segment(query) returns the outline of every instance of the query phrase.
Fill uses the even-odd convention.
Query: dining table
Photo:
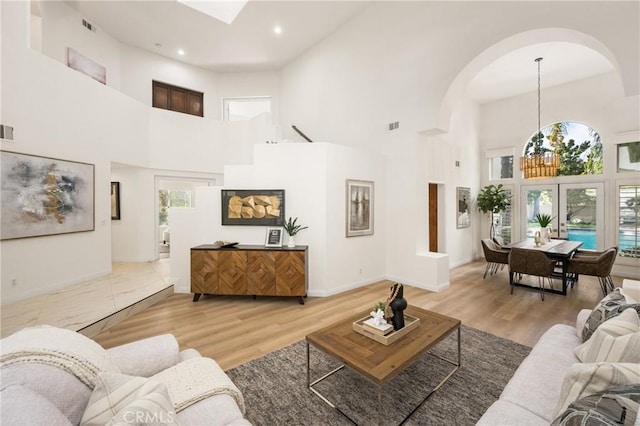
[[[559,239],[552,239],[543,243],[536,244],[533,238],[527,238],[527,239],[505,245],[501,247],[506,249],[515,248],[537,250],[544,252],[548,257],[557,261],[561,266],[561,272],[552,274],[554,278],[561,278],[562,282],[562,290],[551,289],[544,291],[556,294],[566,295],[568,285],[570,280],[567,273],[567,262],[584,242],[578,241],[574,241]],[[514,283],[514,285],[522,287],[537,288],[523,283]]]

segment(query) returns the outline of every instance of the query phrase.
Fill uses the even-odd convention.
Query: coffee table
[[[383,411],[382,398],[382,387],[425,353],[441,359],[454,366],[453,370],[432,390],[425,397],[400,424],[406,422],[427,400],[435,392],[461,367],[461,342],[460,329],[461,321],[453,318],[412,306],[408,306],[404,313],[421,318],[418,327],[391,344],[386,346],[370,338],[353,331],[352,326],[353,322],[367,316],[369,312],[363,312],[340,321],[314,332],[306,336],[307,350],[307,387],[329,405],[355,424],[357,423],[313,386],[347,366],[377,386],[378,412],[378,424],[381,424]],[[341,361],[344,364],[312,382],[310,367],[310,345]],[[457,361],[452,361],[427,352],[457,329]]]

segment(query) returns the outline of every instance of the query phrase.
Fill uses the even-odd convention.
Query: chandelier
[[[543,178],[557,176],[557,170],[560,165],[560,156],[552,152],[535,152],[532,154],[520,156],[520,170],[524,172],[524,179],[537,178]],[[538,132],[535,138],[542,138],[541,123],[541,106],[540,83],[540,63],[543,58],[541,57],[535,59],[538,69]]]

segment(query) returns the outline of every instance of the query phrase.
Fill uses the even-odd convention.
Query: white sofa
[[[72,331],[45,326],[24,329],[0,341],[1,356],[0,361],[0,422],[3,426],[14,425],[56,425],[105,424],[100,420],[87,418],[88,406],[95,408],[101,402],[95,394],[108,379],[126,380],[127,384],[135,382],[143,383],[142,390],[152,384],[162,387],[161,391],[140,396],[143,392],[137,389],[138,401],[144,397],[147,403],[159,395],[169,407],[166,413],[151,407],[140,423],[160,423],[190,425],[230,425],[235,426],[252,425],[243,418],[244,406],[241,393],[213,360],[203,357],[194,349],[180,351],[175,337],[169,334],[154,337],[106,350],[90,339]],[[115,419],[119,408],[109,407]],[[34,336],[44,336],[39,343],[34,342]],[[111,390],[116,388],[109,384],[103,390]],[[69,351],[60,341],[68,341]],[[116,399],[109,395],[110,404]],[[216,389],[209,385],[216,381]],[[131,417],[124,421],[131,424]],[[231,390],[226,392],[220,388]]]
[[[549,425],[557,416],[557,407],[561,394],[562,385],[566,375],[572,365],[581,362],[574,353],[575,349],[583,343],[581,336],[582,330],[592,310],[581,310],[577,317],[576,326],[556,324],[543,334],[530,353],[524,360],[508,383],[497,401],[493,403],[476,424],[489,426],[506,425]],[[624,294],[635,301],[640,301],[640,282],[632,280],[625,280],[622,287]]]

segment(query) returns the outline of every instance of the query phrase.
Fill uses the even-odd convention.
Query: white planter
[[[295,247],[296,246],[295,241],[295,236],[289,236],[288,241],[288,242],[287,246],[291,248]]]

